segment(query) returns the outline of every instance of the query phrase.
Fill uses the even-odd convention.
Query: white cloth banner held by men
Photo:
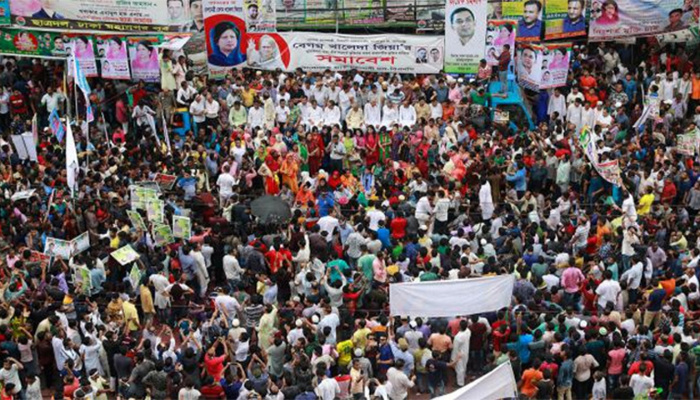
[[[395,283],[390,285],[390,307],[391,315],[395,315],[419,317],[453,317],[459,315],[467,315],[498,310],[511,304],[511,300],[514,283],[514,278],[511,274],[502,276],[430,282]]]
[[[485,400],[496,400],[512,398],[518,398],[517,384],[515,379],[510,361],[507,361],[496,368],[487,374],[479,378],[460,389],[446,395],[438,397],[434,400],[470,400],[474,399]]]

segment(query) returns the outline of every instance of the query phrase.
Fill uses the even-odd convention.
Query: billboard
[[[516,34],[518,42],[524,42],[539,41],[543,27],[542,17],[543,13],[543,3],[539,0],[503,0],[501,4],[503,18],[508,19],[515,19],[518,21]]]
[[[534,90],[544,89],[565,86],[570,63],[572,46],[570,42],[553,44],[538,45],[532,44],[522,44],[518,46],[516,68],[519,82],[521,86]]]
[[[186,5],[192,0],[151,0],[145,1],[125,0],[11,0],[10,7],[13,24],[21,26],[41,28],[119,31],[159,31],[178,30],[180,23],[187,20]],[[170,20],[171,10],[182,10],[180,20]]]
[[[448,0],[445,5],[445,72],[475,75],[478,71],[479,62],[484,56],[484,50],[486,39],[487,0]]]
[[[511,60],[514,59],[515,51],[516,31],[517,21],[511,20],[489,20],[488,23],[486,35],[486,44],[484,57],[489,65],[498,65],[498,58],[503,50],[503,46],[507,44],[510,46]]]
[[[289,71],[299,68],[311,71],[323,71],[327,69],[337,71],[350,70],[429,74],[440,72],[443,65],[444,43],[442,36],[402,35],[393,34],[387,35],[351,35],[298,32],[275,34],[250,34],[246,50],[247,56],[246,65],[250,67],[271,70],[278,68]]]
[[[683,30],[689,28],[689,21],[698,18],[693,17],[697,7],[696,0],[592,0],[589,33],[589,41],[601,41],[658,34]],[[687,7],[684,3],[688,3]]]
[[[95,36],[101,68],[101,76],[106,79],[130,79],[129,62],[127,54],[127,43],[123,37],[113,36]]]
[[[567,38],[583,36],[587,34],[586,25],[586,16],[585,12],[587,4],[585,0],[546,0],[544,11],[545,31],[545,40]]]

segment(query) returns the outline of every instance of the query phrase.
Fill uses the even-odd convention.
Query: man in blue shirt
[[[567,17],[564,18],[563,27],[563,33],[569,33],[580,32],[585,35],[585,21],[583,17],[584,1],[582,0],[568,0]]]
[[[542,3],[538,0],[529,0],[524,3],[523,15],[518,24],[517,38],[524,39],[528,38],[530,40],[539,39],[542,31],[542,21],[538,18],[542,9]]]

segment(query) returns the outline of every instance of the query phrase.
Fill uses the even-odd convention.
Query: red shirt
[[[201,387],[200,392],[203,399],[225,399],[225,393],[222,387],[218,383],[214,383],[214,384]]]
[[[223,363],[226,357],[224,355],[217,357],[212,357],[208,354],[206,354],[204,359],[205,367],[209,375],[213,377],[216,382],[217,382],[221,379],[223,370]]]
[[[392,238],[399,239],[403,238],[406,234],[405,230],[407,225],[407,219],[400,217],[393,219],[390,225],[391,235]]]
[[[16,95],[14,94],[10,96],[10,109],[13,115],[18,114],[25,114],[28,112],[26,100],[25,102],[24,97],[22,94]]]

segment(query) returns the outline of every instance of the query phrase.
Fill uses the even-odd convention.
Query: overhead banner
[[[65,58],[67,54],[66,45],[71,40],[67,37],[64,37],[60,32],[46,32],[24,29],[3,28],[0,38],[0,54],[32,56],[33,57],[58,58]]]
[[[518,388],[516,379],[510,361],[504,362],[490,372],[469,383],[469,384],[450,393],[433,399],[436,400],[470,400],[474,399],[487,400],[492,400],[511,399],[518,398]]]
[[[189,4],[190,0],[40,0],[11,0],[10,5],[12,20],[14,25],[40,28],[115,31],[125,32],[129,31],[142,32],[178,30],[177,21],[170,21],[169,14],[170,8],[185,10],[184,3]]]
[[[558,44],[535,45],[533,44],[520,44],[518,47],[518,54],[516,68],[520,85],[533,90],[545,89],[563,86],[565,85],[569,68],[572,47],[571,43],[560,43]]]
[[[514,19],[518,20],[516,37],[518,42],[530,42],[534,41],[539,42],[542,34],[543,26],[542,18],[543,12],[543,6],[541,0],[502,0],[502,13],[504,19]]]
[[[474,75],[478,72],[479,62],[484,56],[484,48],[486,41],[487,0],[447,0],[445,7],[445,72],[463,74]]]
[[[498,59],[503,50],[503,46],[506,44],[510,45],[511,60],[513,60],[515,55],[515,51],[516,31],[517,21],[511,20],[489,20],[486,35],[486,41],[485,58],[489,65],[498,65]]]
[[[255,68],[268,69],[280,68],[290,71],[300,68],[310,71],[323,71],[327,69],[338,71],[352,70],[401,73],[434,74],[442,71],[444,46],[443,38],[439,36],[403,35],[350,35],[296,32],[288,33],[251,36],[256,48],[248,51],[249,56],[248,65]],[[278,48],[280,56],[276,58]]]
[[[544,11],[545,31],[545,40],[576,37],[586,35],[586,17],[585,13],[586,7],[586,0],[546,0]]]
[[[156,82],[160,82],[160,72],[158,50],[156,46],[159,42],[158,37],[128,37],[127,42],[130,61],[132,79],[135,81]]]
[[[246,28],[247,32],[276,32],[276,12],[272,0],[244,0],[244,5]]]
[[[647,36],[667,32],[679,31],[690,27],[684,20],[684,14],[693,12],[692,7],[684,12],[684,0],[594,0],[591,6],[591,14],[589,32],[589,41],[602,41],[641,36]]]
[[[515,279],[513,275],[503,275],[494,277],[428,282],[395,283],[390,285],[390,312],[392,316],[430,317],[450,317],[495,311],[510,306]],[[465,293],[475,293],[479,296],[464,296]]]
[[[129,62],[127,54],[127,44],[123,37],[111,36],[97,36],[96,40],[98,52],[98,57],[100,61],[102,78],[109,79],[125,79],[127,80],[131,78],[129,70]]]

